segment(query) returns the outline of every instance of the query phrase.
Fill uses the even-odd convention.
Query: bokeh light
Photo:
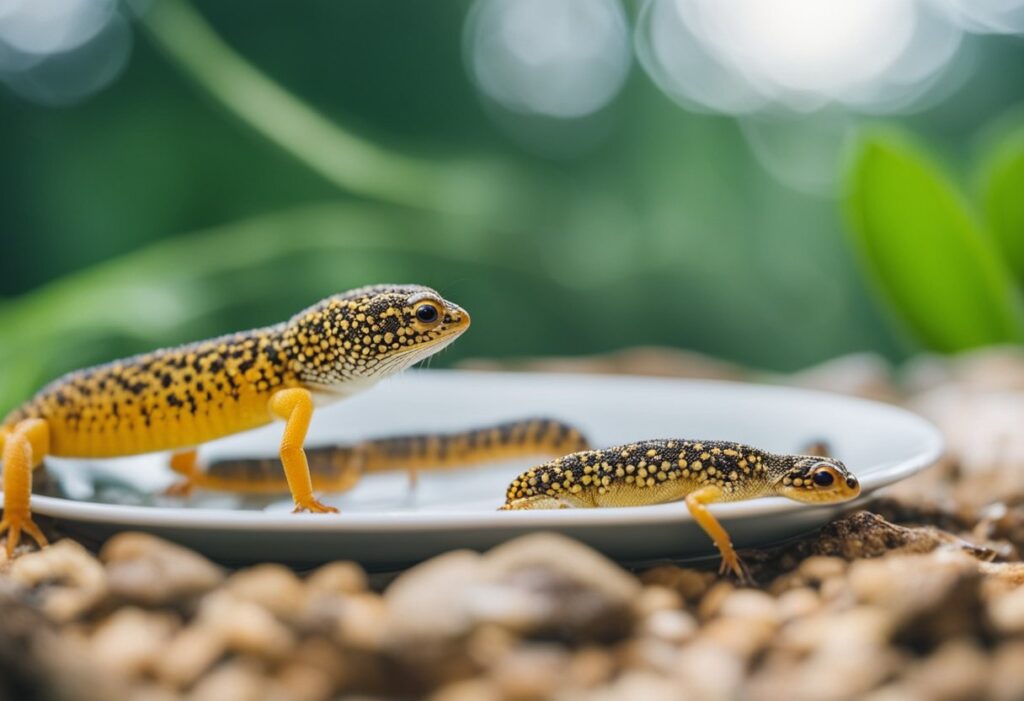
[[[130,25],[122,15],[115,0],[0,0],[0,80],[23,98],[46,105],[61,105],[76,102],[106,87],[120,74],[128,60],[132,41]]]
[[[1018,34],[1024,32],[1024,0],[935,0],[945,7],[953,21],[968,31],[984,33]]]
[[[560,118],[575,118],[592,114],[608,104],[619,92],[628,74],[632,53],[626,17],[618,0],[477,0],[467,18],[465,33],[467,60],[471,76],[486,96],[510,111]]]
[[[825,3],[809,0],[648,0],[641,12],[636,33],[637,53],[644,68],[661,89],[688,108],[740,114],[781,106],[790,110],[812,111],[834,103],[862,112],[893,112],[918,107],[958,52],[964,28],[951,21],[950,0],[941,5],[925,0],[835,0]]]

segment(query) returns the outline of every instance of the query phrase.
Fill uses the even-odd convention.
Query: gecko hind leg
[[[172,470],[182,476],[181,480],[171,485],[164,491],[167,496],[188,497],[197,486],[201,486],[204,474],[198,469],[197,450],[190,450],[177,452],[172,455],[169,463]]]
[[[33,472],[49,451],[50,438],[49,425],[45,420],[34,418],[21,421],[5,437],[2,456],[4,495],[4,514],[0,524],[0,535],[6,532],[6,554],[10,559],[24,532],[33,538],[40,547],[46,547],[48,540],[32,519],[30,504]]]
[[[707,508],[707,504],[722,500],[723,492],[717,487],[712,485],[701,488],[686,496],[685,501],[689,511],[697,523],[713,541],[721,554],[721,563],[718,574],[725,574],[731,571],[741,584],[751,584],[755,583],[746,566],[735,551],[727,531]]]

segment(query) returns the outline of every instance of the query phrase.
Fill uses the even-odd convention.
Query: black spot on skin
[[[169,388],[173,381],[172,377],[170,373],[164,373],[161,378],[161,383],[162,387],[166,389]]]
[[[183,402],[174,393],[170,393],[166,395],[166,400],[168,404],[173,407],[179,407],[183,405]]]

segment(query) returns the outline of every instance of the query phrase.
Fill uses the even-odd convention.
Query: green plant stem
[[[328,119],[261,73],[225,43],[202,17],[185,0],[160,0],[143,17],[142,22],[154,40],[185,73],[232,114],[338,187],[353,194],[394,204],[457,214],[479,212],[486,198],[485,186],[497,191],[502,172],[483,164],[439,163],[413,158],[381,147],[354,134]]]

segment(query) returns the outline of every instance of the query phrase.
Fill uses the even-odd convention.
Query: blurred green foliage
[[[371,282],[406,281],[432,285],[473,312],[474,328],[437,362],[472,356],[582,354],[641,344],[672,344],[771,369],[789,370],[844,352],[871,349],[898,359],[913,350],[881,320],[848,251],[835,198],[791,189],[765,171],[734,118],[685,112],[660,93],[638,69],[612,106],[583,120],[540,120],[528,131],[506,128],[515,118],[478,97],[464,70],[460,32],[470,0],[415,4],[396,0],[318,0],[294,9],[269,0],[203,2],[201,15],[176,0],[161,3],[138,31],[129,69],[110,89],[82,104],[59,110],[33,106],[7,95],[0,98],[0,185],[5,193],[0,288],[0,411],[62,371],[157,346],[277,321],[326,294]],[[1024,90],[991,90],[983,80],[969,83],[960,94],[905,122],[929,139],[955,142],[1024,97]],[[986,212],[998,211],[1009,227],[1021,213],[1007,199],[1017,167],[1000,163],[986,186]],[[999,301],[988,316],[967,328],[973,343],[1013,336],[1011,303]],[[993,39],[977,54],[978,72],[1024,58],[1020,43]],[[1000,300],[999,283],[973,281],[974,302]],[[927,184],[912,197],[928,197],[944,188]],[[968,156],[953,146],[947,156],[961,164]],[[803,127],[794,119],[789,139]]]
[[[1017,123],[1006,132],[995,137],[979,168],[980,196],[985,219],[998,246],[1019,283],[1024,285],[1024,127]]]
[[[1000,145],[992,158],[994,169],[986,188],[988,211],[994,215],[993,230],[1001,233],[995,237],[985,234],[974,210],[939,168],[903,136],[890,132],[871,132],[861,137],[849,174],[846,202],[855,242],[864,263],[894,311],[913,334],[934,351],[953,352],[991,344],[1018,343],[1024,340],[1024,300],[1006,262],[1015,263],[1024,234],[1024,219],[1014,220],[1024,188],[1024,169],[1014,169],[1012,145]]]

